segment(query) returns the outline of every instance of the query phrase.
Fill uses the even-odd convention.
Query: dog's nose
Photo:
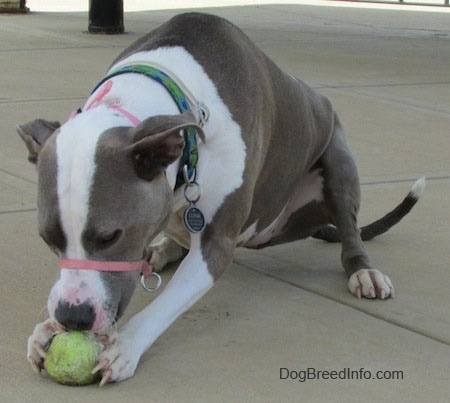
[[[69,304],[69,302],[65,301],[59,301],[58,305],[55,311],[55,319],[63,326],[68,329],[73,330],[90,330],[95,322],[96,316],[94,307],[89,303],[86,302],[78,305]]]

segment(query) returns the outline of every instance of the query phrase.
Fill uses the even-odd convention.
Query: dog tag
[[[184,222],[188,230],[193,233],[199,233],[203,231],[205,227],[205,221],[203,213],[196,207],[194,203],[191,203],[189,207],[185,210],[184,215]]]

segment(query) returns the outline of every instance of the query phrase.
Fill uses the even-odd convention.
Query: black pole
[[[124,32],[123,15],[123,0],[89,0],[89,25],[88,30],[90,33],[119,34]]]

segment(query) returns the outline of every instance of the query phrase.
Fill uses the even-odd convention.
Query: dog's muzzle
[[[141,285],[146,291],[151,292],[158,290],[162,281],[160,275],[153,272],[151,267],[146,259],[128,262],[106,261],[87,260],[65,259],[59,259],[59,268],[62,269],[90,270],[110,272],[120,272],[139,271],[141,275]],[[152,276],[156,277],[157,283],[154,287],[147,286],[145,280]]]

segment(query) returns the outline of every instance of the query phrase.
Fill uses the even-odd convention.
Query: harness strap
[[[196,113],[199,117],[201,126],[207,118],[207,114],[206,107],[200,103],[195,102],[191,94],[184,89],[184,92],[178,83],[161,69],[149,65],[139,64],[135,65],[126,65],[114,70],[105,76],[96,86],[91,94],[95,92],[101,85],[113,77],[124,74],[130,73],[143,75],[156,81],[162,85],[169,93],[179,109],[180,113],[188,112],[192,113],[191,105],[197,108]],[[185,182],[182,174],[183,166],[187,166],[188,177],[194,181],[196,172],[195,168],[198,162],[197,131],[193,128],[189,128],[184,131],[185,146],[180,162],[179,176],[177,177],[176,188],[180,186]],[[189,97],[185,94],[189,94]]]

